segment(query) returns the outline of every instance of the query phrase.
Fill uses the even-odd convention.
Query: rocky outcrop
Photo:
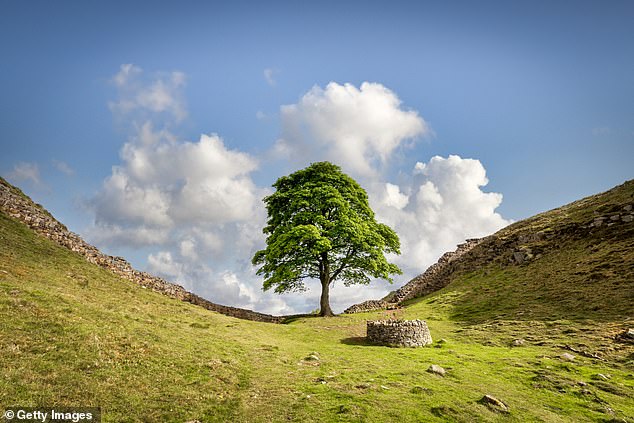
[[[216,304],[186,290],[182,286],[168,282],[161,278],[135,269],[124,258],[106,255],[93,246],[84,241],[80,236],[70,231],[41,206],[36,204],[19,190],[0,178],[0,210],[9,216],[24,223],[39,234],[74,252],[78,253],[89,262],[104,268],[125,279],[144,287],[176,299],[194,304],[215,312],[242,319],[264,322],[279,323],[283,321],[285,317],[270,315],[233,307]]]
[[[458,245],[458,248],[453,252],[447,252],[436,263],[431,266],[422,274],[414,278],[396,291],[392,297],[390,302],[395,303],[401,303],[407,300],[426,295],[442,288],[450,282],[449,276],[453,271],[455,267],[451,265],[458,260],[481,242],[481,239],[468,239],[465,243]]]
[[[383,320],[379,321],[367,321],[367,341],[374,344],[392,346],[418,347],[428,345],[432,343],[432,339],[427,325],[425,321],[417,320]]]

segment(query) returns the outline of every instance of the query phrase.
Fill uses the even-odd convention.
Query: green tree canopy
[[[343,173],[339,167],[328,162],[318,162],[292,174],[278,179],[273,186],[277,191],[264,199],[268,213],[268,222],[263,231],[267,236],[266,249],[258,251],[251,260],[254,265],[261,265],[257,273],[264,276],[263,290],[274,288],[276,293],[305,290],[304,278],[320,279],[322,289],[320,305],[320,316],[333,316],[329,303],[329,287],[335,280],[341,281],[347,286],[353,284],[369,284],[372,278],[382,278],[392,282],[390,275],[402,273],[398,266],[387,261],[385,253],[400,253],[400,242],[395,232],[386,225],[377,222],[368,202],[367,193],[353,178]]]

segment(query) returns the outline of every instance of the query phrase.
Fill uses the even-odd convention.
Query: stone
[[[513,258],[517,264],[522,264],[525,260],[526,257],[524,253],[518,251],[513,253]]]
[[[630,215],[623,215],[621,218],[621,219],[623,222],[628,223],[634,221],[634,216]]]
[[[318,353],[317,352],[313,352],[308,355],[308,356],[304,358],[304,361],[320,361],[320,358]]]
[[[623,207],[623,209],[624,211],[628,212],[632,211],[633,207],[631,204],[629,204]]]
[[[429,330],[425,321],[417,320],[382,320],[378,321],[367,321],[367,339],[370,343],[389,346],[418,347],[428,345],[432,343],[432,339]]]
[[[482,398],[479,402],[497,411],[505,413],[509,413],[510,409],[507,404],[500,400],[492,396],[487,394]]]
[[[439,375],[444,377],[446,374],[446,370],[442,367],[438,365],[432,364],[427,370],[427,372]]]
[[[519,347],[524,345],[525,344],[525,340],[523,339],[516,339],[512,341],[511,345],[514,347]]]
[[[569,353],[565,353],[560,356],[560,357],[562,360],[571,362],[575,360],[575,355]]]
[[[349,314],[363,312],[388,309],[391,306],[386,301],[380,300],[369,300],[362,303],[353,305],[346,309],[343,313]]]
[[[619,214],[617,214],[612,216],[611,215],[610,220],[615,221],[621,220],[619,219],[621,218]]]

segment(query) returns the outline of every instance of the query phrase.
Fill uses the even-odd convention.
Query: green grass
[[[41,237],[0,212],[0,409],[11,406],[101,406],[105,422],[145,421],[262,422],[298,421],[349,422],[489,421],[532,422],[632,421],[634,417],[634,346],[614,341],[610,336],[632,325],[632,270],[632,238],[572,241],[525,266],[501,266],[495,263],[456,277],[452,284],[430,296],[412,301],[403,311],[403,319],[426,319],[436,342],[430,347],[413,349],[372,346],[364,342],[366,320],[386,317],[380,312],[327,318],[298,318],[286,326],[238,320],[156,294],[117,277]],[[499,398],[511,407],[508,414],[497,412],[478,402],[486,393]],[[603,361],[577,354],[573,363],[560,359],[566,345],[602,357]],[[431,363],[448,369],[445,378],[426,372]],[[560,225],[552,219],[541,216],[538,225]],[[525,339],[524,347],[510,347],[512,340]],[[320,361],[304,360],[315,351]]]

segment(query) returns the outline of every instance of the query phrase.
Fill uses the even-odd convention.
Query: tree
[[[321,286],[320,316],[334,316],[329,304],[330,286],[336,281],[342,281],[345,286],[370,283],[370,278],[382,278],[392,282],[390,275],[402,273],[398,266],[387,261],[385,253],[400,253],[400,244],[397,234],[386,225],[377,222],[369,205],[367,193],[354,179],[343,173],[339,167],[328,162],[318,162],[292,174],[278,179],[273,186],[277,191],[264,198],[268,214],[268,221],[263,231],[267,236],[266,249],[256,252],[252,260],[253,265],[262,265],[256,273],[265,277],[263,285],[264,290],[274,289],[276,293],[306,290],[303,280],[307,278],[319,279]]]

